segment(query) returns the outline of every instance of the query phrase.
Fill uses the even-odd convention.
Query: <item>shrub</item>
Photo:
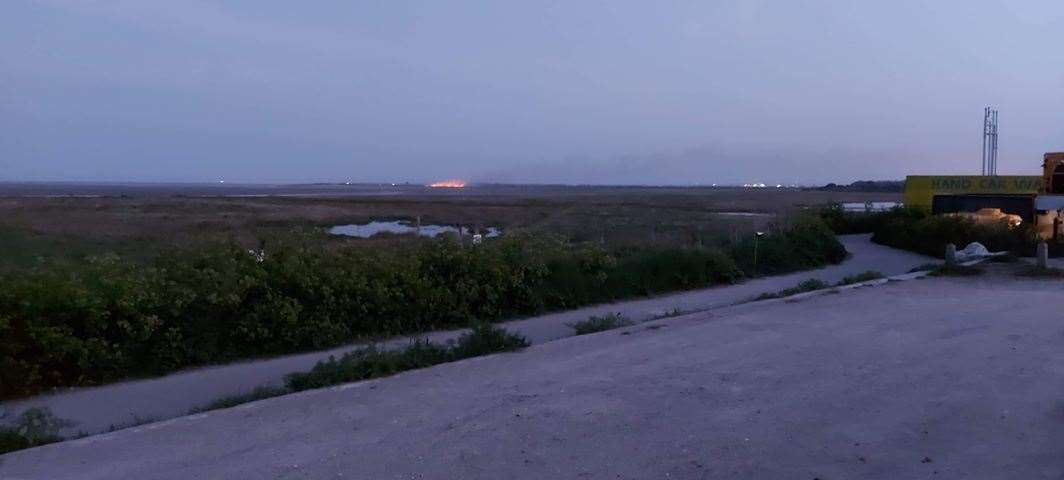
[[[751,276],[767,275],[787,273],[840,262],[848,256],[845,248],[826,225],[816,217],[802,215],[793,225],[779,233],[767,235],[760,239],[747,238],[731,246],[729,253],[736,261],[742,271]],[[756,263],[754,258],[755,246],[757,254]]]
[[[13,398],[60,387],[93,385],[129,377],[158,375],[185,367],[326,348],[361,339],[451,328],[632,297],[735,282],[747,275],[782,273],[842,261],[847,253],[829,230],[816,218],[803,218],[759,241],[757,265],[752,264],[753,241],[749,238],[721,248],[631,248],[608,250],[598,245],[572,244],[557,237],[514,234],[465,249],[449,238],[382,249],[328,249],[292,241],[271,246],[263,255],[253,255],[235,243],[205,245],[192,249],[166,251],[148,264],[135,264],[107,255],[79,265],[43,263],[28,272],[0,272],[0,365],[0,398]]]
[[[846,212],[840,203],[834,203],[821,208],[817,213],[829,229],[840,235],[866,233],[870,233],[874,231],[876,226],[881,222],[884,212]]]
[[[941,215],[933,216],[902,210],[897,214],[883,216],[872,237],[874,242],[897,248],[913,251],[939,258],[944,256],[946,244],[952,243],[959,249],[972,242],[979,242],[991,251],[1004,251],[1023,252],[1032,251],[1036,242],[1036,235],[1030,226],[1009,227],[1006,222],[980,223],[965,217]]]
[[[498,327],[486,324],[478,324],[472,328],[471,332],[464,334],[450,347],[449,354],[454,360],[469,358],[495,353],[519,350],[529,345],[525,338]]]
[[[614,313],[601,316],[590,316],[588,319],[567,325],[574,329],[575,335],[582,335],[604,331],[626,326],[633,325],[631,321],[619,313]]]

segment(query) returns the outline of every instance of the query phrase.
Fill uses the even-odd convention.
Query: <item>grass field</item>
[[[284,196],[197,197],[184,194],[130,195],[95,197],[6,197],[0,204],[0,244],[5,250],[0,281],[0,382],[7,385],[0,398],[30,395],[54,388],[100,384],[126,378],[160,375],[187,367],[327,348],[357,340],[460,327],[617,300],[732,283],[748,278],[792,272],[842,262],[847,252],[822,220],[801,210],[831,201],[868,199],[851,193],[729,189],[629,188],[494,187],[489,193],[476,189],[396,195]],[[328,235],[329,225],[418,217],[425,223],[502,227],[504,235],[474,249],[453,238],[434,240],[391,234],[362,239]]]
[[[768,226],[778,214],[833,202],[897,201],[898,193],[828,192],[785,189],[516,186],[487,186],[443,191],[410,186],[381,189],[327,190],[314,186],[275,187],[178,188],[167,186],[84,186],[0,185],[0,249],[6,253],[0,259],[0,268],[32,266],[42,258],[78,260],[89,255],[112,252],[129,259],[150,258],[163,248],[232,239],[251,249],[273,240],[296,235],[330,244],[368,246],[417,241],[411,236],[382,235],[369,239],[340,238],[325,233],[330,225],[366,222],[377,219],[421,219],[424,224],[495,226],[508,231],[554,232],[575,241],[592,241],[615,245],[648,245],[681,246],[720,243]],[[734,213],[761,213],[755,216]]]

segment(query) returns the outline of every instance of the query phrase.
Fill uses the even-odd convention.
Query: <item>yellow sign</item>
[[[934,195],[991,194],[1037,194],[1041,192],[1043,187],[1043,180],[1041,176],[907,176],[905,185],[904,202],[906,206],[931,208]]]

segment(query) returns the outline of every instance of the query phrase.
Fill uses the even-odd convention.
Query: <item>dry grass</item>
[[[407,236],[386,236],[365,240],[330,238],[323,228],[334,224],[361,223],[376,219],[412,219],[420,216],[424,223],[496,226],[511,230],[551,231],[578,241],[602,242],[614,245],[710,245],[766,227],[773,216],[727,216],[720,212],[754,212],[777,214],[835,201],[897,200],[897,194],[709,188],[585,187],[518,187],[494,186],[439,193],[415,189],[401,195],[366,195],[343,197],[201,197],[183,196],[162,190],[153,195],[150,190],[97,198],[44,198],[12,197],[0,198],[0,247],[13,254],[4,262],[30,264],[39,256],[81,256],[113,250],[130,257],[149,256],[161,248],[193,245],[199,242],[233,239],[250,248],[273,237],[298,235],[318,241],[372,246],[417,241]],[[300,187],[290,187],[298,195]]]

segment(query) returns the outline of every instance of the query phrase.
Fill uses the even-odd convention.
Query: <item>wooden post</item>
[[[1043,269],[1048,268],[1048,247],[1045,241],[1040,241],[1037,246],[1036,253],[1036,259],[1038,268],[1042,268]]]
[[[947,243],[945,251],[945,257],[944,257],[946,265],[952,265],[956,263],[956,246],[951,243]]]

